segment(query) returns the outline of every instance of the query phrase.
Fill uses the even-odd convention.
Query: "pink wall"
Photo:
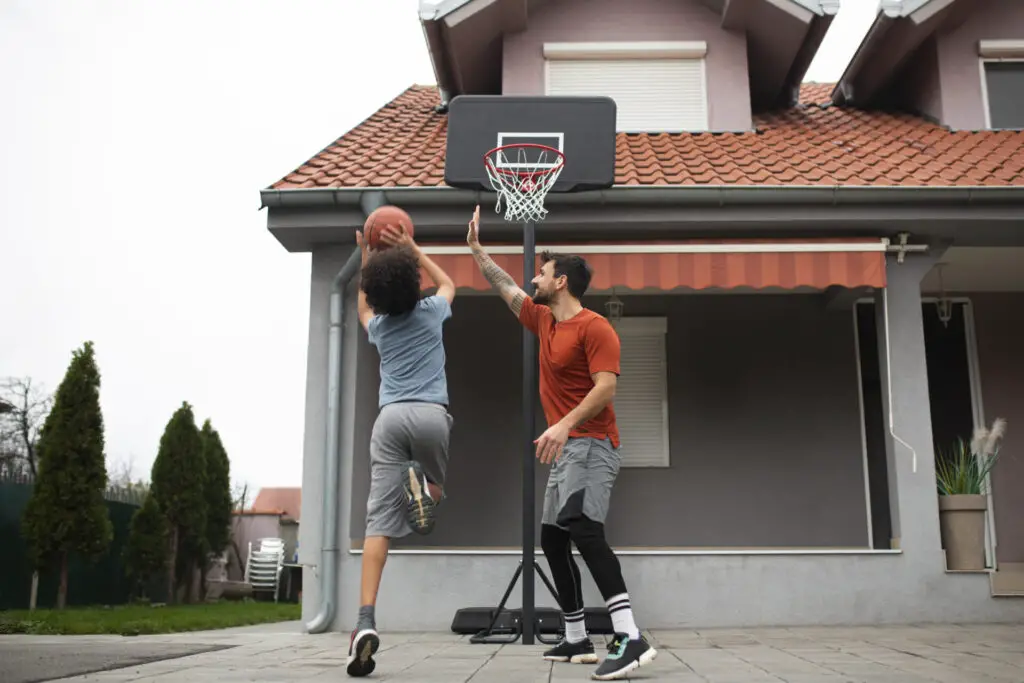
[[[745,35],[727,32],[720,28],[720,15],[693,0],[561,0],[544,6],[531,13],[527,31],[505,36],[503,56],[503,95],[544,95],[544,70],[543,43],[548,42],[641,41],[676,41],[701,40],[707,43],[707,82],[709,121],[711,131],[743,131],[752,128]]]
[[[926,43],[906,72],[900,87],[918,90],[919,95],[914,103],[917,109],[940,120],[942,124],[961,130],[980,130],[986,127],[985,107],[982,95],[982,74],[978,52],[978,41],[993,39],[1024,39],[1024,3],[1017,0],[970,0],[978,7],[965,22],[948,31],[940,31],[935,38],[934,48]],[[926,86],[937,81],[938,88],[933,89]],[[934,49],[934,56],[928,55]]]

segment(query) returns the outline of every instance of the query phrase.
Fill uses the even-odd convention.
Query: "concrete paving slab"
[[[996,625],[968,626],[950,625],[932,626],[724,630],[707,629],[655,630],[644,634],[660,651],[654,663],[631,674],[630,680],[681,683],[1024,683],[1024,625]],[[78,683],[286,683],[293,681],[313,683],[345,681],[344,662],[348,639],[344,634],[305,635],[298,632],[298,623],[201,633],[134,637],[0,637],[0,682],[56,680]],[[565,683],[589,680],[594,665],[551,664],[540,659],[545,645],[473,645],[468,638],[448,633],[384,633],[376,671],[369,680],[414,683]],[[46,647],[50,653],[115,652],[128,666],[64,679],[13,677],[6,654],[11,651],[25,652]],[[204,652],[153,662],[126,659],[145,656],[156,648],[225,648]],[[606,637],[594,637],[600,655],[604,655]]]

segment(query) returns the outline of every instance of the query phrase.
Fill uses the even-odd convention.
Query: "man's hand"
[[[467,240],[468,245],[472,248],[476,248],[480,246],[479,239],[479,229],[480,209],[478,204],[468,225]]]
[[[558,459],[569,437],[569,427],[560,422],[548,428],[534,443],[536,444],[536,456],[541,463],[548,464]]]

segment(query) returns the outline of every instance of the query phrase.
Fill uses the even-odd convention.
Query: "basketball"
[[[411,238],[414,234],[414,226],[409,216],[404,210],[392,205],[387,205],[378,208],[372,212],[365,221],[363,233],[368,242],[370,248],[376,250],[390,248],[387,243],[381,240],[381,236],[388,225],[393,225],[398,230],[400,225]]]

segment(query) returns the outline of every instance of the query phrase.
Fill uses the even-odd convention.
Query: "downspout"
[[[338,569],[339,559],[338,534],[340,441],[341,414],[340,407],[340,393],[343,382],[342,372],[344,297],[347,286],[358,272],[361,264],[361,251],[355,248],[345,263],[333,279],[330,296],[328,354],[327,434],[322,485],[323,509],[321,523],[321,561],[319,569],[319,584],[320,606],[316,616],[306,624],[307,633],[324,633],[333,622],[337,606]],[[383,193],[375,192],[363,195],[361,203],[366,214],[384,203]]]

